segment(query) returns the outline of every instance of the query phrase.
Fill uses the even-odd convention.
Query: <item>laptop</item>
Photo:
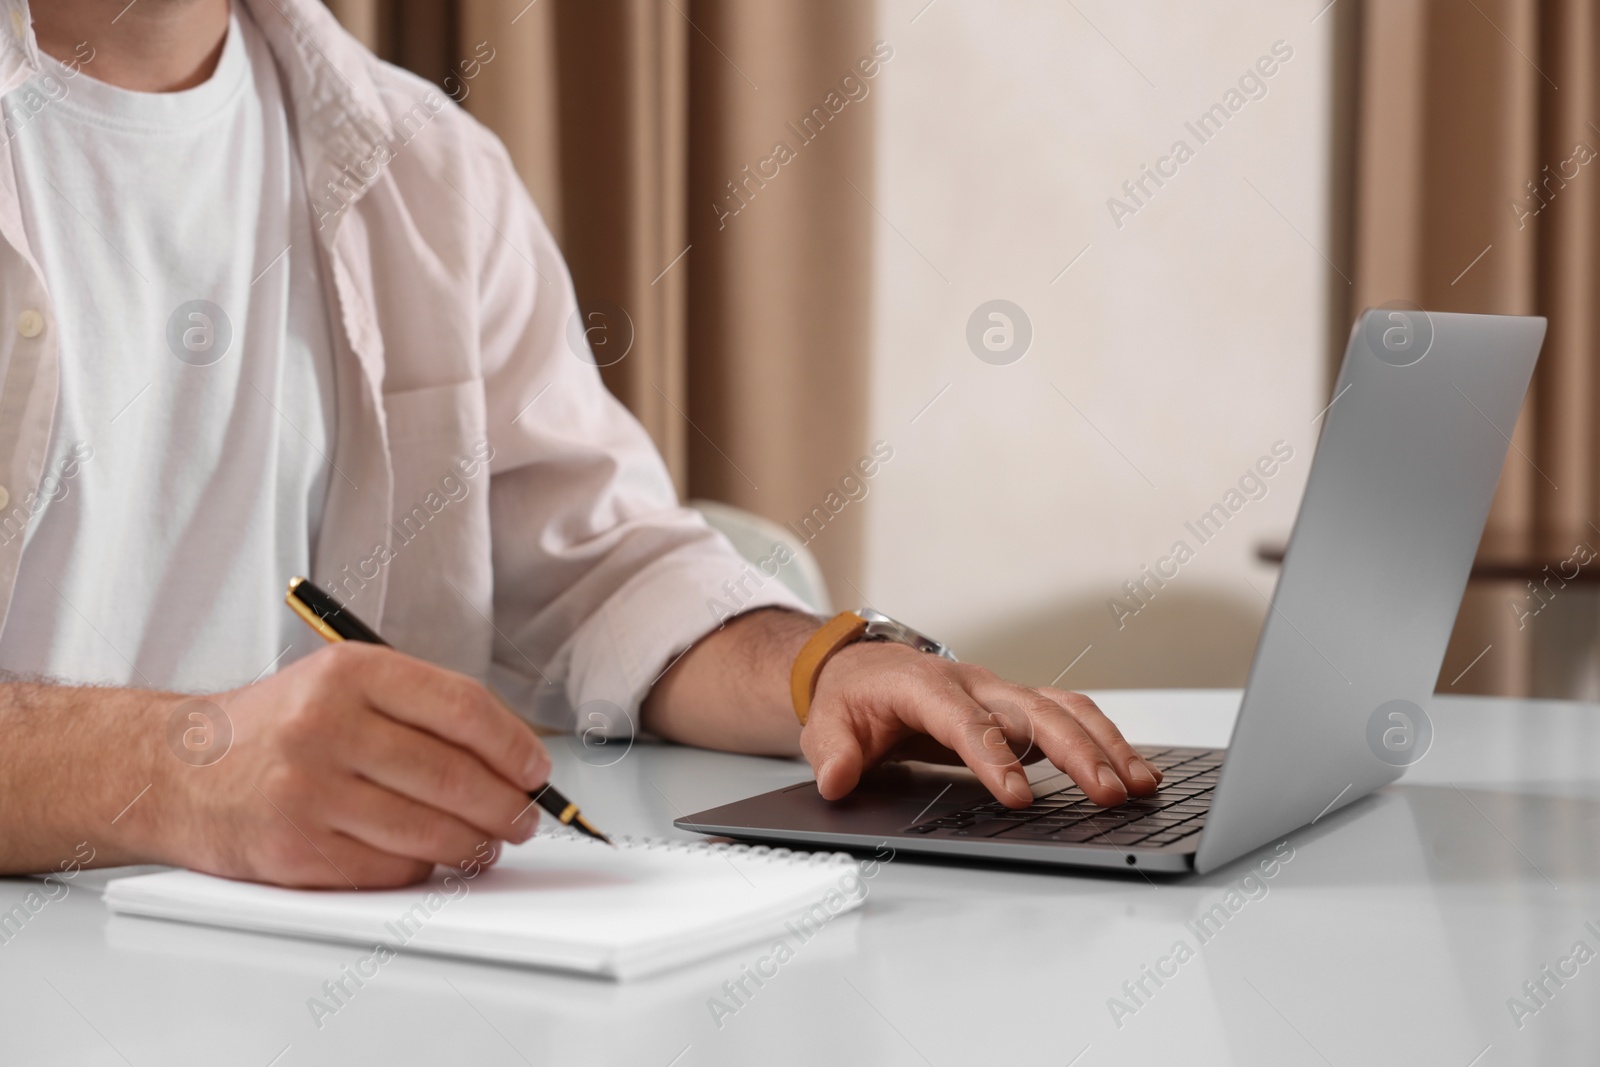
[[[1542,317],[1481,316],[1390,307],[1368,310],[1355,322],[1328,409],[1298,515],[1260,635],[1228,749],[1139,746],[1165,774],[1157,795],[1103,810],[1091,803],[1067,776],[1042,759],[1027,768],[1035,802],[1019,812],[1006,809],[964,768],[898,763],[877,769],[848,797],[830,803],[809,781],[680,818],[674,825],[700,833],[811,848],[871,850],[887,842],[901,855],[922,853],[952,858],[1167,872],[1212,871],[1395,780],[1425,751],[1429,703],[1547,324]]]

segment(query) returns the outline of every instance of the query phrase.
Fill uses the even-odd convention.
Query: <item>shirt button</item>
[[[35,338],[43,331],[45,324],[43,316],[35,309],[26,309],[18,317],[16,324],[17,332],[24,338]]]
[[[4,509],[9,504],[9,493],[4,486],[0,486],[0,509]]]

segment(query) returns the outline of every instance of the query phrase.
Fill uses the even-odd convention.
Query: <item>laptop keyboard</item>
[[[1087,844],[1158,847],[1180,842],[1202,830],[1224,754],[1219,749],[1169,748],[1139,750],[1165,777],[1155,796],[1133,799],[1106,809],[1091,802],[1075,784],[1038,798],[1026,809],[1009,809],[995,800],[913,824],[903,833],[957,839],[999,838],[1009,842]]]

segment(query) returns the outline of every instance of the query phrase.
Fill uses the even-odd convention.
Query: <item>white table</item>
[[[880,869],[863,910],[831,923],[718,1028],[707,1001],[765,950],[760,946],[627,986],[411,955],[389,964],[319,1030],[306,1002],[364,950],[106,916],[96,890],[108,874],[87,872],[0,947],[0,1064],[191,1064],[615,1064],[686,1067],[708,1064],[1193,1064],[1474,1065],[1595,1063],[1600,1051],[1600,957],[1582,966],[1518,1029],[1506,1001],[1554,966],[1581,940],[1599,953],[1600,865],[1600,706],[1568,703],[1444,697],[1434,705],[1435,747],[1400,783],[1287,838],[1293,857],[1226,910],[1229,893],[1271,849],[1207,877],[1151,882],[1139,874],[1091,875],[937,864],[901,857]],[[556,741],[556,776],[601,826],[621,832],[681,836],[671,818],[808,777],[799,764],[640,744],[611,768],[587,767]],[[1100,693],[1104,705],[1138,741],[1226,744],[1237,692]],[[0,879],[0,912],[20,900],[35,882]],[[1148,966],[1171,974],[1132,1000],[1122,983],[1138,983]],[[1193,924],[1220,903],[1225,913],[1202,944]],[[1181,940],[1193,955],[1180,964],[1171,953]]]

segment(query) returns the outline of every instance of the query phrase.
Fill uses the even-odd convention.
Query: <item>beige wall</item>
[[[1088,647],[1061,685],[1241,685],[1276,571],[1252,562],[1256,543],[1288,531],[1308,467],[1325,383],[1326,200],[1331,18],[1311,20],[1324,1],[1230,0],[1213,4],[1030,3],[882,0],[880,35],[896,49],[878,82],[877,256],[872,435],[895,449],[860,503],[868,529],[861,597],[1024,682],[1048,683]],[[1032,348],[1012,365],[988,365],[969,351],[964,335],[970,312],[993,297],[1019,304],[1033,324]],[[1295,453],[1206,545],[1184,526],[1216,502],[1279,440]],[[1205,145],[1183,126],[1215,103],[1280,39],[1294,53]],[[1195,556],[1119,630],[1106,601],[1183,539]],[[1183,138],[1195,152],[1119,229],[1106,201]]]

